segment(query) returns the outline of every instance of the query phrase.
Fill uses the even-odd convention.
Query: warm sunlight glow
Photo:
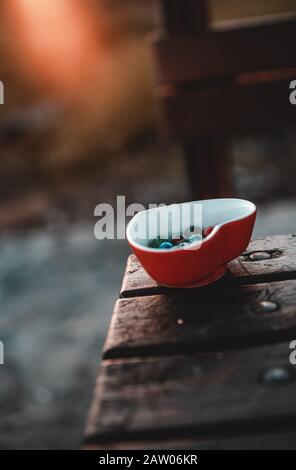
[[[92,1],[86,0],[4,0],[6,4],[5,11],[10,26],[10,30],[14,37],[14,47],[18,60],[21,60],[23,68],[42,84],[48,86],[56,92],[69,93],[82,86],[85,80],[91,73],[92,68],[98,57],[99,49],[94,19],[93,5]]]

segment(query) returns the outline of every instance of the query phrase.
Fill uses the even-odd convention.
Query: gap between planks
[[[188,293],[186,297],[180,293],[139,297],[117,300],[103,353],[104,359],[139,356],[143,357],[148,356],[206,351],[218,351],[222,349],[232,350],[242,347],[248,348],[288,340],[292,341],[296,336],[296,280],[228,288],[223,290],[214,288]],[[265,301],[272,302],[276,309],[271,312],[261,311]]]

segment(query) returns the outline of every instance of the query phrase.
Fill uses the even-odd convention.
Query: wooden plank
[[[185,161],[191,189],[192,199],[208,199],[222,197],[231,197],[234,193],[234,189],[232,183],[232,164],[230,142],[228,138],[223,138],[213,139],[213,138],[202,141],[194,141],[186,142],[183,146]]]
[[[279,23],[288,22],[296,19],[296,12],[292,11],[287,12],[272,14],[261,15],[257,15],[249,17],[246,16],[237,18],[232,18],[224,20],[216,21],[212,21],[210,30],[214,31],[233,30],[235,29],[260,27],[270,24],[268,25]]]
[[[190,437],[185,438],[173,439],[168,440],[159,438],[159,440],[135,441],[131,442],[119,441],[99,446],[95,444],[86,446],[86,450],[109,450],[113,451],[120,450],[204,450],[296,450],[296,432],[284,432],[272,434],[254,434],[247,436],[240,436],[217,439],[206,439]]]
[[[291,105],[289,100],[290,90],[290,79],[283,80],[246,86],[226,86],[222,88],[218,88],[199,90],[189,90],[182,93],[176,93],[166,88],[161,91],[162,111],[164,118],[163,131],[165,136],[175,140],[194,139],[200,139],[237,132],[280,127],[285,123],[294,123],[296,119],[296,107]]]
[[[218,282],[223,288],[234,282],[239,283],[256,283],[260,282],[273,281],[296,278],[296,233],[291,235],[277,236],[261,238],[250,242],[248,249],[238,258],[227,265],[229,270],[227,277]],[[173,292],[173,290],[158,285],[144,270],[135,256],[131,255],[128,260],[127,267],[121,290],[121,297],[131,297],[135,296],[160,294]],[[252,261],[250,256],[259,252],[265,252],[269,257],[268,259],[259,261]]]
[[[104,349],[104,358],[113,358],[168,354],[201,351],[210,351],[220,349],[234,349],[238,347],[250,347],[254,345],[271,343],[296,337],[296,280],[265,284],[220,288],[215,286],[178,293],[122,299],[117,302]],[[267,306],[261,302],[273,302],[270,306],[274,307],[274,311],[265,311]]]
[[[246,251],[236,260],[230,263],[229,270],[232,276],[239,279],[243,282],[257,282],[277,280],[292,279],[296,277],[296,234],[281,236],[274,236],[255,239],[249,245]],[[253,261],[252,257],[259,253],[266,253],[270,258],[259,261]]]
[[[225,20],[241,18],[252,18],[258,15],[258,19],[268,16],[274,16],[284,14],[287,12],[295,12],[296,7],[295,0],[280,0],[282,1],[274,0],[244,0],[244,2],[239,2],[236,0],[208,0],[212,14],[213,21],[218,22]]]
[[[197,35],[188,35],[160,38],[154,42],[154,48],[159,74],[159,83],[181,83],[191,81],[205,81],[224,77],[267,70],[296,67],[295,45],[296,41],[296,20],[257,27],[204,33]]]
[[[128,259],[125,274],[124,276],[120,294],[120,297],[126,297],[142,295],[152,295],[156,293],[160,293],[158,285],[146,272],[143,268],[135,255],[131,255]]]
[[[267,347],[216,354],[211,354],[112,361],[107,361],[103,363],[96,390],[95,397],[87,429],[87,441],[96,443],[102,441],[126,440],[152,438],[157,440],[158,436],[167,439],[193,433],[197,437],[234,435],[258,433],[266,431],[278,431],[296,427],[295,368],[289,369],[289,344],[282,343],[273,347]],[[286,382],[278,384],[267,383],[262,379],[264,371],[272,367],[284,367],[291,379]]]
[[[120,293],[120,298],[124,298],[155,295],[162,294],[182,293],[184,294],[189,292],[189,290],[185,288],[170,288],[160,285],[147,274],[135,255],[130,255],[127,262],[127,265]],[[221,286],[221,288],[233,286],[235,280],[229,271],[225,276],[215,283],[215,286]],[[200,288],[199,291],[204,290],[204,288]],[[189,289],[192,291],[197,289]]]

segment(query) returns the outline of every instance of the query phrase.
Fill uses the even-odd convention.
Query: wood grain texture
[[[119,300],[116,304],[111,324],[104,349],[104,358],[114,358],[163,354],[169,354],[199,351],[216,351],[220,348],[232,349],[240,347],[249,347],[254,345],[271,343],[296,336],[296,280],[245,286],[233,286],[229,288],[222,288],[218,285],[205,288],[187,291],[186,295],[178,293],[138,297]],[[260,306],[262,301],[270,301],[275,303],[277,309],[271,313],[261,313]]]
[[[162,111],[164,119],[162,130],[166,138],[170,138],[174,140],[201,139],[213,136],[226,135],[237,132],[269,129],[273,127],[280,127],[288,123],[294,123],[296,119],[296,111],[295,106],[291,106],[289,99],[291,78],[275,81],[245,86],[225,86],[217,84],[212,87],[203,88],[198,87],[180,92],[167,92],[167,88],[160,90],[159,97],[162,103]]]
[[[290,344],[296,337],[296,235],[263,238],[252,241],[244,254],[229,265],[229,271],[223,279],[210,286],[198,289],[170,289],[159,286],[147,275],[134,256],[129,258],[121,293],[122,298],[116,304],[104,350],[104,359],[102,363],[86,433],[86,449],[102,449],[296,449],[296,411],[295,393],[296,379],[296,368],[289,364]],[[263,380],[263,374],[269,367],[280,367],[286,369],[290,378],[284,384],[270,384]],[[276,308],[272,313],[262,313],[261,301],[271,301]],[[252,262],[250,256],[257,252],[266,252],[268,259]]]
[[[224,288],[235,283],[253,283],[296,278],[296,235],[292,235],[283,236],[276,236],[256,239],[250,243],[248,249],[237,259],[228,264],[228,276],[216,283]],[[121,290],[120,297],[128,297],[169,293],[177,290],[166,288],[158,285],[144,270],[135,256],[131,255],[128,260],[126,271]],[[250,255],[258,251],[265,251],[270,255],[270,259],[262,261],[250,261]],[[186,288],[183,292],[187,292]]]
[[[265,347],[218,354],[200,354],[196,355],[111,361],[105,361],[102,365],[101,372],[97,385],[95,398],[87,429],[88,442],[123,440],[142,440],[150,436],[168,438],[182,436],[191,433],[204,439],[210,436],[249,434],[263,432],[280,431],[283,425],[288,429],[296,426],[295,369],[291,368],[291,381],[277,386],[264,383],[261,375],[267,368],[276,366],[288,368],[289,361],[289,345],[284,342],[273,347]]]
[[[158,285],[146,272],[143,268],[135,255],[131,255],[128,259],[125,273],[120,293],[120,297],[126,297],[142,295],[150,295],[158,293]]]
[[[193,81],[200,81],[204,83],[208,80],[220,78],[227,76],[234,76],[244,73],[249,73],[267,70],[296,67],[295,45],[296,39],[296,19],[294,21],[256,27],[213,32],[196,35],[185,35],[166,38],[160,38],[154,42],[153,48],[157,63],[159,74],[159,84],[168,83],[181,83]]]
[[[232,276],[236,278],[240,278],[243,282],[259,282],[262,280],[272,280],[291,279],[296,278],[296,234],[290,234],[292,235],[265,237],[251,241],[248,248],[238,259],[229,264],[229,270]],[[251,261],[250,257],[253,253],[265,251],[270,255],[269,259],[261,261]]]

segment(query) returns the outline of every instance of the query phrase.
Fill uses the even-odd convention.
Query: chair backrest
[[[209,20],[206,0],[161,0],[163,11],[164,29],[154,41],[154,46],[159,74],[159,89],[165,115],[166,132],[172,138],[178,139],[199,138],[259,128],[265,128],[285,122],[296,121],[296,107],[289,102],[291,80],[296,79],[296,16],[291,13],[272,23],[260,20],[260,17],[242,26],[240,21],[225,22],[219,27],[212,28]]]

